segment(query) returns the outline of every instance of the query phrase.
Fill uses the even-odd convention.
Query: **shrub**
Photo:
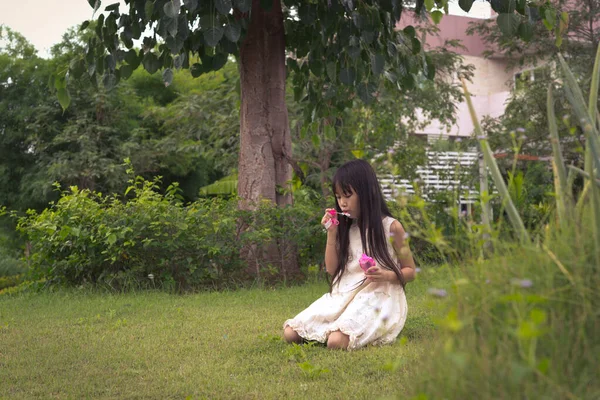
[[[25,266],[22,261],[18,259],[20,243],[16,240],[14,231],[11,233],[8,232],[8,227],[12,225],[5,215],[6,211],[5,207],[0,207],[0,290],[17,285],[21,283],[25,270]]]
[[[105,285],[114,289],[143,288],[160,288],[178,291],[203,287],[216,287],[238,283],[258,276],[250,272],[241,249],[253,248],[252,258],[260,268],[258,277],[262,274],[272,279],[286,279],[286,263],[298,263],[305,268],[318,262],[322,256],[323,238],[317,235],[319,228],[317,208],[309,204],[279,208],[266,203],[260,205],[256,211],[241,211],[237,209],[237,200],[205,199],[186,205],[182,204],[177,185],[170,185],[165,194],[158,193],[158,180],[147,181],[139,177],[130,182],[125,201],[117,196],[104,196],[100,193],[73,187],[62,193],[59,200],[41,213],[29,210],[28,215],[19,219],[17,228],[30,242],[31,250],[29,258],[31,280],[45,280],[48,284],[81,285],[86,283]],[[275,257],[265,258],[274,242],[285,252]],[[291,260],[292,250],[297,250],[298,260]]]

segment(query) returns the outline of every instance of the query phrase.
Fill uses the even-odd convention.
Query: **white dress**
[[[284,329],[288,326],[297,332],[303,339],[325,343],[330,333],[338,330],[349,336],[348,350],[357,349],[367,345],[380,345],[390,343],[394,341],[403,328],[407,317],[407,302],[403,287],[398,283],[384,282],[359,284],[364,278],[364,273],[358,264],[363,251],[359,228],[354,224],[350,229],[349,239],[350,243],[348,264],[344,273],[338,284],[334,286],[331,294],[327,293],[314,302],[310,306],[293,318],[284,322]],[[383,222],[386,237],[390,238],[390,228],[394,218],[386,217]],[[388,240],[388,250],[393,259],[396,259],[391,242]]]

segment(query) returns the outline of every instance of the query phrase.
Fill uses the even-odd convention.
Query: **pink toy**
[[[375,266],[376,264],[374,260],[370,257],[365,254],[363,254],[359,260],[359,264],[362,269],[366,272],[371,267]]]
[[[347,217],[351,217],[349,213],[342,212],[338,213],[335,209],[329,209],[328,208],[327,213],[331,215],[331,219],[324,224],[326,231],[332,224],[335,225],[339,225],[339,220],[337,219],[337,215],[343,215]]]

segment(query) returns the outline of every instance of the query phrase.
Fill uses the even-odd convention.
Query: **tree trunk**
[[[292,176],[292,170],[284,155],[291,154],[291,138],[285,96],[286,70],[285,61],[285,40],[282,8],[280,0],[273,0],[272,8],[267,13],[260,5],[260,0],[252,0],[251,17],[246,37],[240,51],[241,108],[240,115],[240,145],[238,179],[238,193],[241,198],[240,207],[244,209],[253,209],[259,201],[266,199],[280,206],[291,204],[291,194],[282,194],[278,188],[285,188]],[[299,274],[296,256],[287,257],[280,270],[285,277]],[[275,265],[282,264],[279,260],[286,245],[270,245],[268,261]]]

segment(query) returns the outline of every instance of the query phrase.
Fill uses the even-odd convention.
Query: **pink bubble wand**
[[[325,228],[325,230],[328,230],[331,226],[332,225],[339,225],[339,221],[337,218],[338,215],[342,215],[347,217],[351,217],[349,213],[341,212],[338,213],[336,209],[330,209],[326,212],[330,214],[332,218],[324,224]]]

